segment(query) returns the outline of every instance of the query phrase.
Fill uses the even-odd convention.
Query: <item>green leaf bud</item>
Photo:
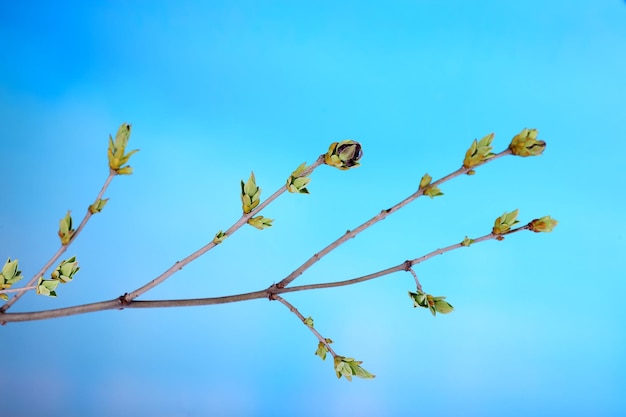
[[[22,279],[21,271],[18,270],[18,260],[16,259],[12,261],[8,258],[1,270],[0,275],[0,289],[7,289],[11,287],[15,283]]]
[[[56,280],[44,280],[43,277],[40,277],[37,284],[36,293],[40,295],[43,295],[51,297],[56,297],[57,295],[55,291],[60,281]]]
[[[351,382],[353,376],[355,376],[366,379],[370,379],[375,378],[375,375],[369,372],[360,366],[363,361],[357,361],[353,358],[348,358],[341,356],[337,355],[334,359],[335,372],[338,378],[344,377]]]
[[[429,186],[425,189],[424,194],[432,199],[432,198],[443,195],[443,194],[438,187],[434,186]]]
[[[90,205],[88,209],[91,214],[100,213],[105,206],[109,199],[108,198],[106,199],[100,199],[96,200],[93,204]]]
[[[297,193],[310,194],[306,187],[311,180],[308,176],[310,174],[302,175],[302,174],[307,168],[306,163],[302,163],[296,170],[292,172],[286,183],[286,187],[288,191],[293,193]]]
[[[63,261],[51,274],[52,279],[60,281],[62,283],[66,283],[71,281],[80,268],[78,267],[78,263],[75,256]]]
[[[261,188],[257,187],[255,180],[254,172],[252,172],[247,182],[241,181],[241,191],[242,209],[245,215],[249,213],[260,203]]]
[[[409,295],[412,300],[415,307],[420,307],[429,309],[433,316],[438,312],[442,314],[447,314],[453,311],[453,306],[446,301],[445,302],[446,296],[434,296],[425,293],[419,290],[415,293],[409,291]]]
[[[75,231],[72,227],[72,220],[69,209],[66,216],[60,220],[58,235],[60,237],[62,245],[67,245],[73,236]]]
[[[340,142],[335,142],[331,144],[328,151],[325,156],[325,162],[327,165],[335,167],[342,170],[346,170],[360,165],[359,161],[363,154],[361,144],[352,140],[345,140]]]
[[[316,349],[315,355],[319,356],[322,360],[326,360],[326,356],[329,351],[328,346],[330,344],[334,342],[330,339],[328,338],[324,338],[326,343],[324,343],[320,341],[318,344],[317,351]]]
[[[215,245],[222,243],[227,236],[226,234],[221,231],[223,230],[219,230],[213,239],[213,243],[217,244]]]
[[[502,235],[508,233],[515,224],[520,222],[516,220],[518,213],[518,209],[511,212],[506,212],[495,220],[493,230],[492,228],[492,233],[498,235]]]
[[[447,297],[433,297],[434,307],[435,311],[442,314],[447,314],[453,311],[453,306],[444,299]]]
[[[475,139],[470,147],[467,151],[464,159],[463,166],[466,168],[471,168],[479,165],[491,158],[495,155],[491,152],[492,148],[491,143],[494,137],[494,133],[490,133],[484,137],[479,141]]]
[[[419,188],[419,189],[423,189],[428,186],[431,182],[432,181],[432,177],[427,173],[425,174],[424,174],[420,181]]]
[[[108,160],[110,169],[120,175],[130,175],[133,169],[129,166],[124,166],[129,160],[131,156],[140,150],[135,150],[125,153],[131,132],[131,124],[123,123],[118,130],[114,141],[109,134]]]
[[[116,170],[116,173],[119,175],[131,175],[133,171],[133,168],[129,166],[125,166]]]
[[[550,232],[558,225],[558,221],[554,219],[549,216],[544,216],[543,218],[537,219],[532,220],[529,224],[529,230],[536,232]]]
[[[263,216],[259,216],[252,218],[248,219],[247,223],[251,225],[260,230],[267,228],[272,226],[273,219],[264,218]]]
[[[431,199],[438,196],[444,195],[443,194],[438,187],[430,185],[432,177],[427,173],[421,178],[419,188],[420,190],[424,190],[423,195],[429,196]]]
[[[513,138],[509,146],[509,148],[514,155],[524,157],[541,155],[545,149],[546,145],[544,141],[536,139],[538,132],[536,129],[527,129],[525,128]]]

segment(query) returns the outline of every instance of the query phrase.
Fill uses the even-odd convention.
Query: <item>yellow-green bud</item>
[[[550,232],[558,225],[558,221],[554,219],[549,216],[544,216],[544,217],[537,219],[532,220],[529,224],[529,230],[536,232]]]
[[[493,230],[492,228],[492,233],[496,235],[500,235],[508,233],[512,229],[510,228],[519,222],[516,220],[518,213],[518,209],[511,212],[506,212],[495,220]]]
[[[361,144],[352,140],[346,140],[339,142],[335,142],[331,144],[328,151],[325,156],[325,162],[326,164],[342,170],[346,170],[360,165],[359,161],[363,154]]]
[[[515,136],[510,143],[509,148],[514,155],[524,157],[541,155],[545,149],[546,145],[544,141],[536,139],[538,132],[536,129],[523,129],[520,133]]]

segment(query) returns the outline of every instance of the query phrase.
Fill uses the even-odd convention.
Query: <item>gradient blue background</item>
[[[106,139],[123,121],[134,124],[130,147],[142,150],[132,158],[133,176],[116,178],[106,195],[112,199],[67,252],[79,258],[81,269],[73,283],[60,288],[57,300],[27,294],[11,311],[30,311],[110,299],[138,287],[230,226],[240,216],[239,183],[253,169],[266,197],[303,161],[311,162],[334,141],[352,137],[364,145],[363,167],[345,172],[322,166],[314,173],[309,195],[284,195],[263,212],[276,226],[262,232],[249,226],[142,298],[151,299],[219,296],[261,289],[282,278],[332,240],[413,192],[425,171],[437,178],[458,168],[471,141],[493,131],[498,152],[524,127],[536,127],[549,146],[541,158],[504,158],[443,186],[444,198],[419,200],[350,241],[308,271],[297,284],[345,279],[385,268],[463,239],[488,233],[496,216],[519,207],[522,222],[548,214],[560,220],[553,234],[519,234],[440,256],[415,268],[427,292],[448,296],[456,312],[434,318],[425,310],[414,310],[405,292],[414,288],[412,276],[402,272],[356,286],[286,295],[344,355],[362,360],[376,380],[337,381],[330,362],[314,356],[317,340],[284,306],[264,300],[202,308],[112,311],[40,322],[10,323],[0,329],[0,413],[4,416],[389,416],[400,415],[475,416],[618,416],[626,414],[626,360],[624,175],[626,148],[626,4],[620,1],[524,2],[417,1],[247,2],[243,1],[185,2],[3,2],[0,6],[0,124],[2,128],[0,255],[17,259],[28,280],[58,248],[57,223],[69,208],[79,220],[107,177]]]

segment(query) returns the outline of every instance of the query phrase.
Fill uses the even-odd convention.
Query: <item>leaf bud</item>
[[[359,161],[363,155],[362,148],[360,143],[352,140],[345,140],[340,142],[335,142],[331,144],[328,151],[325,156],[325,162],[326,164],[342,170],[346,170],[360,165]]]
[[[506,212],[495,220],[493,230],[492,228],[492,233],[496,235],[501,235],[510,232],[512,226],[520,222],[516,220],[518,213],[518,209],[511,212]]]
[[[558,225],[558,221],[554,219],[549,216],[544,216],[544,217],[537,219],[532,220],[529,224],[529,230],[536,232],[550,232]]]
[[[273,219],[269,219],[262,216],[258,216],[253,218],[248,219],[247,223],[256,228],[260,230],[267,228],[272,226]]]
[[[538,132],[536,129],[527,129],[525,128],[513,138],[509,146],[509,148],[514,155],[524,157],[541,155],[545,149],[546,145],[544,141],[536,139]]]

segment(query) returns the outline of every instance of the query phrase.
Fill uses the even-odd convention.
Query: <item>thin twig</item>
[[[408,269],[408,270],[413,276],[416,283],[416,288],[417,286],[418,291],[423,292],[422,287],[422,286],[417,275],[413,269],[411,268]]]
[[[348,280],[296,286],[284,288],[271,287],[263,290],[227,296],[204,298],[169,300],[137,300],[125,301],[125,295],[112,300],[57,309],[34,312],[12,313],[0,313],[0,323],[40,320],[69,316],[107,310],[133,308],[157,308],[202,306],[224,304],[263,298],[276,298],[278,294],[337,287],[351,285],[367,281],[400,271],[405,271],[412,266],[436,256],[464,246],[458,243],[431,252],[421,257],[406,261],[386,269],[370,274]],[[495,239],[503,235],[495,235],[491,233],[475,239],[473,244]],[[529,228],[528,224],[508,231],[505,235],[509,235]]]
[[[411,266],[421,263],[435,256],[443,254],[452,250],[464,247],[460,242],[443,248],[437,249],[421,257],[406,261],[402,263],[386,269],[370,274],[348,280],[325,283],[304,285],[280,289],[279,293],[284,293],[316,289],[329,288],[351,285],[367,281],[396,272],[407,270],[407,264]],[[473,244],[483,242],[489,240],[496,239],[503,235],[495,235],[491,233],[474,240]],[[528,230],[529,226],[525,225],[511,230],[505,234],[508,235],[524,230]]]
[[[32,289],[37,287],[32,285],[38,281],[39,277],[43,276],[48,269],[52,266],[69,247],[84,228],[93,214],[88,208],[86,213],[78,227],[75,230],[71,238],[67,244],[61,246],[57,252],[53,256],[27,283],[24,287],[19,288],[15,296],[4,304],[0,309],[0,313],[4,312],[10,308],[21,296]],[[110,169],[109,174],[95,200],[96,201],[101,199],[116,173]]]
[[[182,260],[175,263],[169,268],[161,274],[141,287],[125,295],[125,301],[129,302],[163,282],[175,273],[207,252],[218,245],[212,241],[207,244]],[[258,213],[288,189],[286,185],[280,188],[264,201],[249,213],[245,214],[224,233],[227,237],[231,235],[240,228],[247,223],[247,221]],[[305,176],[311,173],[324,162],[324,155],[320,155],[315,162],[299,175]]]
[[[346,231],[342,236],[314,255],[286,277],[273,286],[280,288],[286,287],[305,271],[329,253],[348,240],[352,238],[373,225],[386,218],[386,217],[402,208],[424,194],[425,188],[421,188],[411,195],[389,209],[383,210],[375,216],[370,219],[353,230]],[[489,159],[471,168],[462,167],[444,177],[430,184],[431,187],[435,187],[454,178],[474,170],[479,166],[512,153],[509,148],[495,155]]]
[[[310,331],[314,333],[314,334],[320,342],[320,343],[324,344],[333,357],[334,358],[338,355],[334,351],[330,345],[322,335],[312,326],[307,325],[305,321],[306,320],[302,314],[291,304],[277,294],[272,294],[271,299],[278,301],[284,305],[301,320]]]
[[[12,293],[17,292],[23,292],[36,289],[37,287],[36,285],[32,285],[32,286],[17,288],[0,289],[0,294]]]

